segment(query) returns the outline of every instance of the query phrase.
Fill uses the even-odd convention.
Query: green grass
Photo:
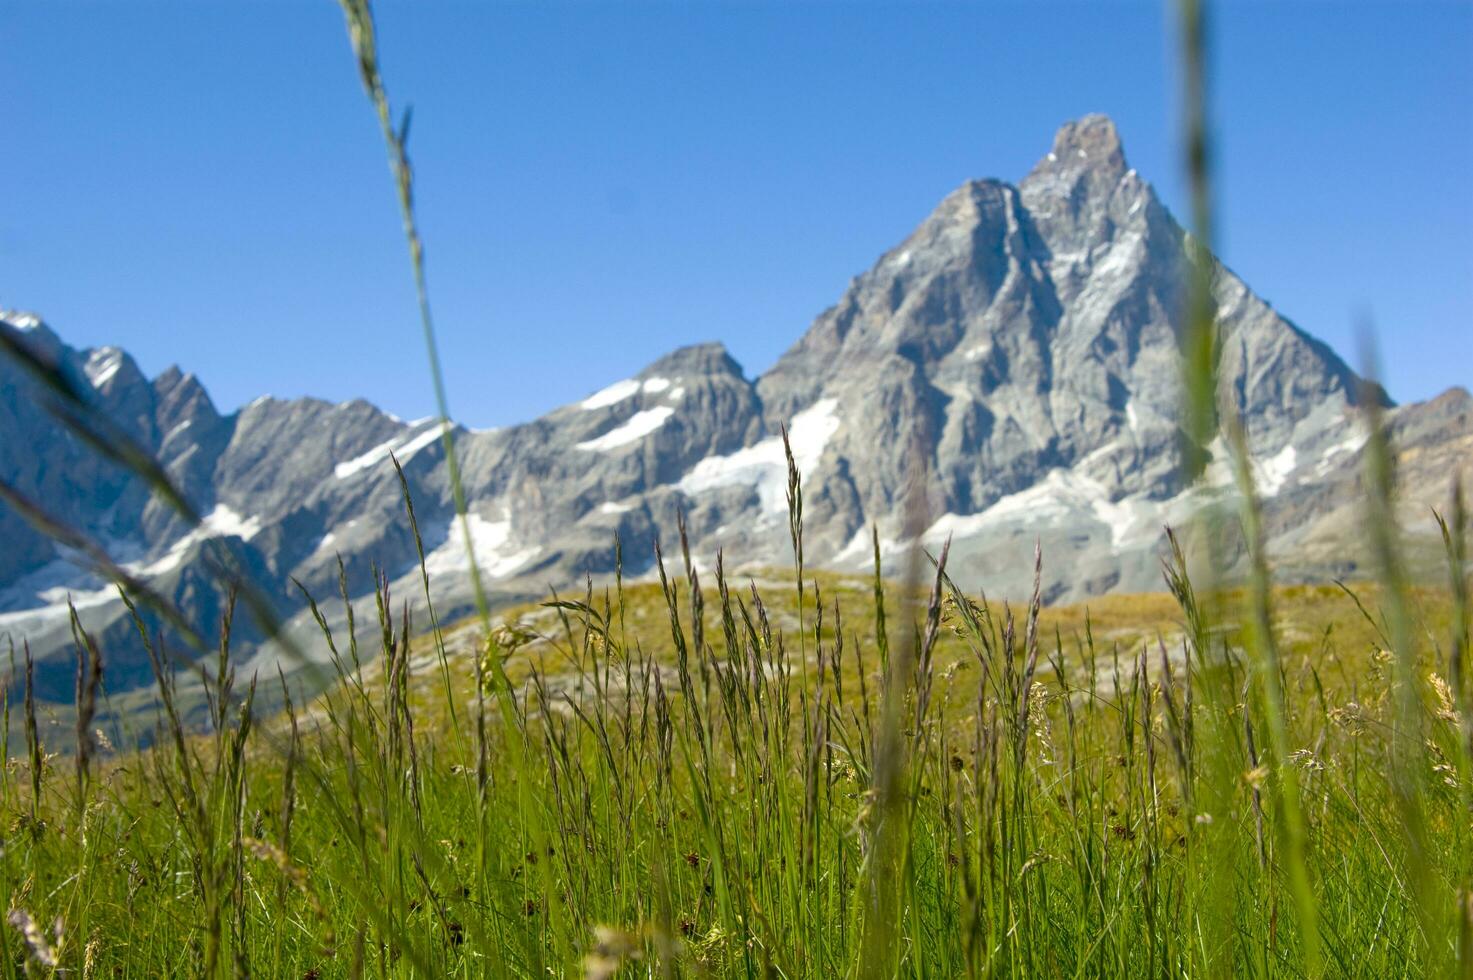
[[[1443,976],[1460,955],[1468,805],[1467,697],[1448,682],[1456,609],[1447,590],[1411,590],[1419,752],[1399,752],[1398,657],[1386,651],[1379,588],[1291,587],[1273,591],[1288,752],[1276,765],[1243,645],[1253,594],[1107,597],[1086,608],[989,607],[942,584],[937,592],[818,572],[806,577],[801,645],[796,589],[771,575],[759,583],[692,580],[683,570],[661,583],[640,582],[510,611],[500,638],[515,720],[504,725],[491,702],[479,620],[422,636],[402,608],[383,607],[378,650],[352,650],[334,636],[341,682],[314,703],[250,724],[251,687],[233,680],[228,651],[210,666],[211,730],[191,735],[162,712],[156,748],[99,758],[51,744],[10,760],[0,791],[0,887],[35,926],[60,969],[86,975],[438,976],[657,975],[778,976],[1010,976],[1301,975],[1314,969],[1285,859],[1283,788],[1291,771],[1299,789],[1302,852],[1324,970],[1336,976]],[[13,927],[3,932],[0,976],[54,975]],[[1421,855],[1409,852],[1403,793],[1412,792],[1422,815]],[[1196,648],[1192,619],[1210,606],[1217,617]],[[893,766],[891,799],[879,793],[881,766]]]

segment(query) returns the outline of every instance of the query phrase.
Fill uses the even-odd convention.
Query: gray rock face
[[[996,181],[972,182],[950,195],[914,233],[863,275],[758,384],[770,424],[827,395],[837,398],[842,425],[814,474],[834,505],[817,536],[831,546],[848,539],[852,547],[826,554],[833,561],[866,554],[852,536],[874,521],[895,540],[915,535],[902,527],[904,513],[920,510],[933,520],[922,538],[936,544],[948,533],[966,536],[954,553],[961,568],[996,588],[1012,588],[1037,535],[1053,546],[1052,594],[1078,597],[1109,588],[1151,588],[1159,582],[1154,558],[1163,508],[1180,494],[1175,420],[1180,402],[1177,337],[1184,297],[1184,233],[1126,159],[1111,121],[1095,115],[1061,128],[1051,151],[1016,188]],[[1254,456],[1292,467],[1298,447],[1320,452],[1338,438],[1357,399],[1359,380],[1335,354],[1279,316],[1228,270],[1218,266],[1214,279],[1222,334],[1222,397],[1244,415]],[[904,507],[907,468],[924,476],[925,506]]]
[[[1227,495],[1227,469],[1218,443],[1206,488],[1184,489],[1177,472],[1178,336],[1183,317],[1185,233],[1128,162],[1113,123],[1094,115],[1063,126],[1049,152],[1019,184],[973,180],[950,194],[908,237],[857,278],[765,375],[751,381],[719,343],[681,348],[629,378],[526,424],[487,432],[452,429],[470,505],[470,530],[483,576],[498,597],[524,596],[612,572],[617,532],[628,574],[649,569],[655,540],[685,520],[696,556],[710,560],[722,548],[730,565],[787,562],[783,425],[803,474],[808,564],[855,569],[871,563],[870,526],[879,528],[885,562],[899,562],[913,542],[936,547],[950,535],[958,578],[996,593],[1026,588],[1035,539],[1043,541],[1050,598],[1158,588],[1162,528]],[[441,429],[430,420],[406,424],[365,403],[264,399],[221,417],[198,381],[174,368],[149,381],[121,350],[72,351],[34,316],[5,313],[3,326],[67,365],[109,413],[160,459],[207,520],[190,532],[134,480],[74,442],[37,404],[31,383],[0,362],[0,477],[113,548],[117,557],[202,618],[214,614],[200,553],[213,540],[228,542],[284,616],[298,615],[291,577],[319,595],[336,591],[341,560],[351,594],[368,593],[377,564],[406,596],[418,590],[417,551],[389,454],[399,458],[410,487],[438,603],[446,614],[468,608],[468,565],[450,494]],[[1244,417],[1276,558],[1287,575],[1306,578],[1344,572],[1358,476],[1360,379],[1330,350],[1276,313],[1228,269],[1214,268],[1222,342],[1220,399]],[[70,589],[90,626],[116,642],[119,680],[141,683],[140,662],[130,661],[118,602],[1,506],[0,631],[26,634],[40,653],[55,653],[66,640],[63,600]],[[1463,390],[1390,412],[1409,502],[1441,504],[1449,474],[1473,459],[1473,413]]]

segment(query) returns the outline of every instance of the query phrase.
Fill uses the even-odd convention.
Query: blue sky
[[[520,421],[606,385],[683,342],[722,339],[752,375],[766,368],[879,254],[906,235],[947,192],[970,177],[1022,178],[1066,119],[1099,110],[1117,119],[1130,161],[1182,215],[1172,18],[1158,3],[446,3],[380,3],[381,52],[393,101],[415,107],[411,144],[432,289],[455,416],[476,427]],[[383,149],[357,77],[338,10],[331,1],[134,3],[10,0],[0,7],[4,152],[0,154],[0,304],[38,310],[74,345],[125,345],[151,374],[175,361],[200,375],[226,411],[262,393],[369,399],[407,418],[431,412],[431,396]],[[1219,125],[1219,252],[1261,295],[1351,358],[1360,321],[1375,322],[1388,387],[1398,400],[1420,399],[1473,378],[1473,4],[1229,3],[1216,16],[1214,112]]]

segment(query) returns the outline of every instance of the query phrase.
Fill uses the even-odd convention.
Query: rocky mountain
[[[857,278],[768,372],[752,380],[718,343],[682,348],[577,403],[520,426],[479,433],[455,427],[479,565],[497,598],[521,597],[612,572],[617,532],[629,575],[649,570],[656,537],[672,537],[683,515],[695,555],[708,559],[723,548],[729,565],[785,565],[789,555],[782,425],[803,473],[808,564],[858,570],[871,564],[870,526],[878,527],[885,561],[899,563],[915,540],[934,547],[950,535],[958,580],[996,595],[1025,589],[1035,540],[1042,540],[1049,599],[1158,588],[1162,527],[1230,494],[1222,444],[1214,444],[1208,487],[1185,489],[1177,472],[1178,363],[1185,234],[1145,180],[1129,167],[1113,123],[1096,115],[1063,126],[1048,153],[1018,185],[982,179],[956,189],[908,237]],[[0,325],[71,372],[105,410],[160,461],[206,519],[189,530],[138,482],[73,439],[39,405],[33,383],[0,360],[0,478],[109,547],[117,559],[206,623],[219,608],[201,557],[206,542],[226,543],[300,636],[309,628],[290,580],[321,596],[337,590],[340,557],[352,595],[369,594],[377,564],[407,597],[418,590],[417,552],[389,455],[400,458],[413,496],[437,601],[447,613],[468,607],[467,564],[452,505],[440,427],[432,421],[404,422],[366,403],[263,399],[221,416],[198,380],[173,368],[150,380],[121,349],[73,350],[32,314],[4,313]],[[1353,545],[1361,459],[1360,380],[1334,352],[1280,315],[1220,265],[1213,278],[1222,333],[1222,397],[1244,413],[1277,567],[1292,579],[1354,573],[1361,559]],[[0,505],[0,627],[55,663],[41,672],[54,694],[68,690],[66,596],[116,653],[109,659],[113,689],[142,684],[148,675],[113,592]],[[1452,472],[1473,476],[1473,397],[1457,388],[1428,403],[1390,408],[1411,532],[1430,533],[1429,505],[1444,506]]]

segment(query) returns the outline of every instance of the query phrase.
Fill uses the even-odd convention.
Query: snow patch
[[[466,518],[478,568],[490,578],[500,578],[511,574],[540,552],[540,548],[536,546],[518,550],[511,547],[511,523],[509,519],[493,521],[474,513],[468,513]],[[469,564],[462,524],[458,517],[452,517],[444,543],[425,556],[425,569],[430,575],[443,574],[449,575],[468,572]]]
[[[100,348],[91,354],[84,367],[84,371],[93,387],[100,389],[117,374],[122,365],[123,359],[122,352],[114,348]]]
[[[10,310],[0,310],[0,318],[19,331],[28,332],[37,329],[41,324],[41,319],[32,313]]]
[[[608,515],[615,515],[625,513],[634,509],[632,505],[615,502],[605,502],[599,506],[598,513]]]
[[[840,421],[836,413],[838,403],[836,398],[824,398],[794,418],[788,432],[790,446],[798,467],[804,471],[815,468],[829,439],[838,429]]]
[[[1157,517],[1162,509],[1158,502],[1136,497],[1113,501],[1103,484],[1075,472],[1056,468],[1044,479],[1025,489],[1001,498],[985,510],[971,515],[945,514],[921,535],[922,543],[929,547],[938,547],[949,537],[960,539],[971,537],[1005,524],[1027,527],[1040,525],[1067,526],[1071,518],[1091,520],[1107,527],[1114,549],[1147,542],[1159,532]]]
[[[1264,496],[1273,496],[1283,488],[1297,464],[1297,453],[1295,447],[1291,444],[1286,446],[1273,457],[1257,465],[1257,481],[1259,485],[1259,492]]]
[[[96,591],[99,584],[97,577],[88,571],[86,557],[58,545],[58,557],[44,565],[20,577],[8,587],[0,591],[0,610],[20,610],[21,614],[34,613],[38,605],[54,604],[65,599],[68,594],[81,595]],[[0,615],[0,622],[9,621]]]
[[[443,423],[418,434],[407,440],[399,449],[395,450],[395,454],[399,459],[401,464],[420,451],[441,439],[443,435],[450,427],[450,423]]]
[[[133,564],[124,566],[128,571],[149,576],[156,576],[172,570],[180,564],[191,546],[206,539],[229,536],[235,536],[249,542],[263,527],[260,516],[244,516],[227,505],[219,504],[208,514],[203,517],[199,525],[184,535],[173,544],[164,556],[146,565]]]
[[[338,537],[335,530],[330,530],[321,538],[316,547],[316,551],[326,551],[333,547],[337,541]],[[347,530],[352,528],[360,522],[356,519],[351,519],[341,528]]]
[[[873,567],[874,557],[874,543],[872,528],[868,525],[859,527],[846,545],[831,558],[832,564],[865,567]],[[879,543],[882,556],[893,554],[901,549],[901,542],[881,535]]]
[[[334,473],[337,479],[345,479],[365,469],[386,458],[396,441],[391,440],[371,449],[367,452],[346,462],[340,463],[335,466]]]
[[[115,586],[109,584],[97,590],[77,591],[65,588],[58,588],[35,594],[46,604],[16,611],[0,613],[0,630],[15,631],[17,641],[20,637],[39,633],[66,623],[70,615],[67,605],[68,599],[80,611],[104,605],[117,600],[118,594]]]
[[[643,392],[647,394],[657,394],[670,388],[672,383],[669,379],[661,377],[653,377],[644,381],[642,387]]]
[[[631,379],[627,379],[615,383],[595,393],[580,403],[580,407],[585,410],[593,410],[608,407],[618,403],[636,394],[641,388],[640,382]]]
[[[1344,440],[1329,447],[1323,452],[1315,470],[1315,476],[1320,477],[1327,475],[1333,467],[1340,456],[1357,452],[1362,448],[1367,440],[1367,435],[1360,431],[1353,431]]]
[[[832,564],[843,565],[857,562],[872,548],[873,544],[870,527],[861,525],[856,531],[849,541],[832,557]]]
[[[334,469],[336,479],[347,479],[384,461],[388,460],[391,452],[399,458],[401,464],[423,449],[440,439],[446,428],[446,424],[432,425],[427,429],[387,441],[350,460],[337,464]],[[427,419],[412,423],[416,427],[432,420]]]
[[[655,408],[643,410],[630,417],[627,421],[618,427],[598,437],[576,444],[576,448],[586,451],[606,452],[640,440],[660,428],[674,413],[674,409],[668,406],[660,406]]]
[[[727,486],[752,486],[756,488],[763,511],[770,513],[780,513],[786,510],[787,466],[781,436],[769,438],[725,456],[708,457],[700,461],[676,485],[682,492],[694,495]],[[807,474],[816,467],[830,438],[838,429],[840,421],[836,413],[837,399],[825,398],[794,417],[789,428],[789,440],[795,461],[801,473]]]
[[[14,611],[0,612],[0,628],[10,628],[21,634],[38,633],[69,618],[68,600],[79,610],[102,606],[118,600],[116,585],[106,582],[99,583],[99,578],[82,565],[81,557],[67,557],[68,552],[0,592],[0,609],[22,607]],[[147,564],[140,560],[120,561],[120,567],[134,576],[157,576],[178,567],[191,544],[210,538],[233,535],[248,541],[261,530],[262,522],[258,516],[243,516],[222,503],[216,506],[197,526],[174,543],[163,557]],[[104,542],[105,546],[115,554],[126,542]],[[136,552],[136,545],[127,549]]]
[[[236,536],[248,541],[260,531],[262,524],[261,519],[256,516],[244,517],[227,505],[219,504],[207,515],[203,518],[199,527],[193,532],[203,537]]]

